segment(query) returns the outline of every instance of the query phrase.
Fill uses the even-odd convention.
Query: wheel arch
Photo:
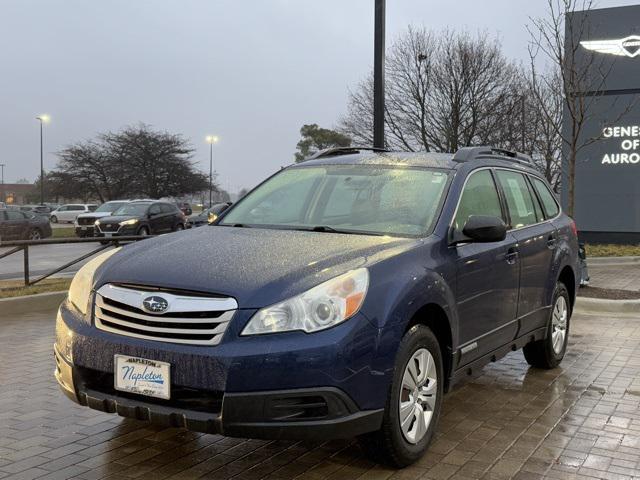
[[[566,287],[569,293],[571,311],[573,308],[575,303],[576,293],[576,279],[574,270],[569,265],[565,265],[560,271],[560,273],[558,277],[558,281],[563,283]]]
[[[453,364],[453,343],[451,325],[446,311],[439,305],[435,303],[429,303],[417,310],[406,325],[405,333],[416,325],[423,325],[429,328],[437,338],[443,358],[444,382],[444,392],[448,391],[449,387]]]

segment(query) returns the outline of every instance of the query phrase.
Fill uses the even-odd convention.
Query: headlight
[[[94,223],[95,226],[99,226],[100,225],[100,221],[98,220],[97,219]]]
[[[120,226],[126,226],[135,225],[140,220],[133,218],[135,219],[130,219],[119,223]]]
[[[366,295],[369,280],[368,269],[361,268],[337,277],[315,287],[304,293],[277,304],[259,310],[251,319],[244,329],[241,335],[251,335],[300,330],[310,333],[329,328],[342,322],[355,315],[360,308]]]
[[[214,223],[217,220],[218,216],[216,213],[211,212],[209,213],[208,214],[208,223],[210,224]]]
[[[99,255],[91,260],[86,264],[77,272],[72,281],[69,289],[68,298],[71,303],[84,315],[86,315],[93,281],[93,277],[96,270],[100,265],[121,248],[117,248]]]

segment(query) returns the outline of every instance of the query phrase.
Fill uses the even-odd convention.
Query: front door
[[[456,298],[460,327],[461,365],[490,352],[514,339],[517,332],[516,314],[517,310],[520,265],[517,248],[517,240],[510,234],[502,242],[458,244],[455,248],[455,256],[457,277],[456,288]],[[471,174],[466,182],[452,227],[460,232],[471,215],[489,215],[504,218],[505,217],[491,169],[482,169]]]

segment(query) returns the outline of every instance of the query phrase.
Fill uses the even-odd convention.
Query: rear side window
[[[502,212],[499,197],[493,177],[489,170],[481,170],[471,175],[466,182],[454,221],[453,225],[456,230],[462,231],[468,219],[472,215],[479,215],[494,216],[502,218]]]
[[[535,204],[525,178],[521,173],[504,170],[497,170],[497,176],[504,192],[507,205],[509,212],[511,228],[518,228],[538,223],[539,219],[536,210]]]
[[[162,213],[162,212],[161,208],[159,204],[154,204],[150,206],[149,210],[149,214],[154,215]]]
[[[554,195],[551,192],[545,183],[539,179],[534,177],[530,177],[533,185],[541,200],[545,211],[545,218],[547,219],[552,218],[558,215],[559,211],[559,207]]]

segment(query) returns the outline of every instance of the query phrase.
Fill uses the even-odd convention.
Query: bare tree
[[[512,128],[512,120],[504,116],[512,113],[514,96],[520,89],[522,74],[518,66],[504,57],[499,42],[489,39],[486,34],[473,35],[448,31],[438,34],[423,29],[409,28],[390,47],[387,58],[387,85],[385,118],[388,146],[404,150],[454,151],[463,146],[486,143],[498,137],[504,128]],[[340,129],[357,143],[372,143],[372,78],[368,76],[350,95],[347,114],[341,119]]]

